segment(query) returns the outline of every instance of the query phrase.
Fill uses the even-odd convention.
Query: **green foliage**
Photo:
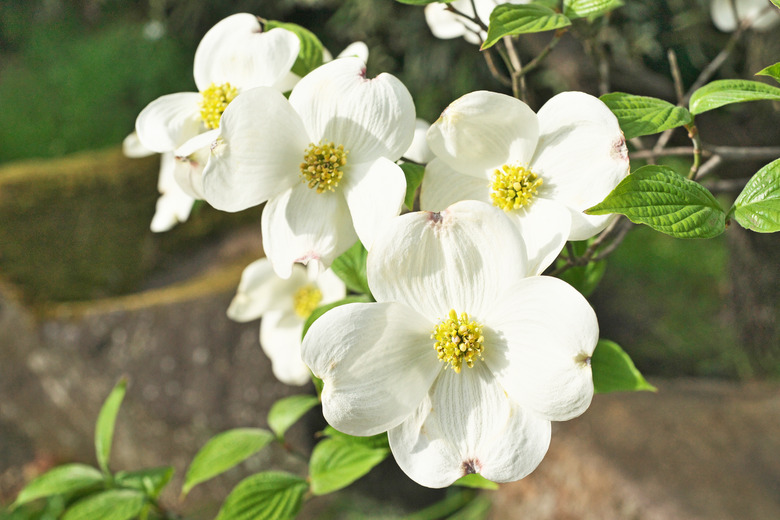
[[[347,486],[367,473],[375,466],[384,460],[390,452],[388,448],[372,448],[360,443],[352,442],[344,437],[334,437],[323,440],[314,447],[310,462],[310,479],[312,492],[316,495],[327,494]]]
[[[632,360],[618,344],[612,341],[600,339],[592,357],[591,362],[593,375],[594,389],[596,393],[603,393],[619,391],[656,391],[656,388],[649,384],[635,366]]]
[[[432,3],[451,3],[455,0],[397,0],[399,3],[413,5],[426,5]]]
[[[18,506],[39,498],[75,492],[98,485],[104,481],[104,475],[93,467],[81,464],[67,464],[52,469],[36,478],[21,490],[14,503],[14,507]]]
[[[496,490],[499,488],[498,484],[487,479],[478,474],[474,473],[463,476],[453,483],[454,486],[458,486],[481,489]]]
[[[182,491],[186,495],[194,486],[224,472],[242,462],[262,449],[274,440],[274,435],[267,430],[255,428],[240,428],[227,431],[212,437],[196,455],[187,471]]]
[[[471,500],[461,509],[455,513],[447,517],[447,520],[485,520],[492,507],[492,502],[490,498],[486,496],[477,496]]]
[[[276,401],[269,411],[267,420],[270,428],[279,439],[283,439],[287,430],[312,408],[319,404],[319,399],[311,395],[295,395]]]
[[[97,420],[95,432],[95,445],[97,460],[100,467],[104,473],[109,474],[109,469],[108,467],[116,419],[120,407],[125,396],[127,381],[123,377],[113,389],[104,403],[101,409]]]
[[[588,17],[592,19],[603,15],[625,4],[620,0],[564,0],[564,4],[563,13],[571,19]]]
[[[282,28],[290,31],[296,34],[300,41],[300,49],[299,54],[292,68],[292,72],[302,77],[312,71],[323,63],[323,46],[318,37],[307,29],[296,24],[269,20],[265,22],[266,31],[275,28]]]
[[[626,139],[630,139],[645,135],[650,135],[691,123],[692,117],[686,108],[677,106],[657,98],[633,95],[620,92],[614,92],[600,96],[600,98],[616,116]]]
[[[140,491],[129,489],[112,489],[83,498],[67,509],[61,520],[129,520],[136,517],[140,514],[147,502],[145,495]]]
[[[406,193],[404,201],[405,206],[410,210],[414,210],[414,203],[417,190],[421,183],[424,175],[425,168],[424,166],[412,163],[405,162],[400,165],[404,173],[406,180]]]
[[[347,443],[358,444],[373,449],[389,449],[389,442],[386,432],[371,436],[361,437],[349,435],[339,431],[329,425],[323,430],[322,434],[327,437],[343,441]]]
[[[771,77],[780,83],[780,62],[779,62],[767,67],[756,73],[756,75],[761,75]]]
[[[600,203],[585,211],[589,214],[596,215],[619,213],[626,215],[632,222],[645,224],[656,230],[678,238],[710,238],[721,234],[725,229],[725,213],[710,192],[698,183],[686,179],[667,166],[650,165],[642,167],[628,176]]]
[[[760,169],[749,181],[734,203],[729,212],[741,226],[750,230],[763,233],[775,232],[780,231],[780,158]]]
[[[174,468],[170,466],[161,467],[128,472],[124,471],[120,471],[115,475],[114,479],[117,486],[126,488],[135,489],[143,492],[149,497],[156,499],[159,495],[164,487],[169,483],[174,473]]]
[[[736,79],[716,80],[698,89],[692,94],[689,102],[690,112],[695,115],[730,104],[759,100],[780,100],[780,88],[756,81]]]
[[[331,266],[332,270],[345,284],[348,289],[356,293],[369,295],[371,294],[366,275],[366,267],[367,251],[361,242],[357,241],[352,247],[335,259]]]
[[[512,35],[541,32],[558,29],[571,25],[571,21],[565,16],[547,7],[535,4],[518,5],[505,4],[497,6],[492,12],[486,39],[480,49],[488,49],[505,36]]]
[[[302,506],[304,494],[308,488],[306,481],[294,475],[281,472],[265,472],[253,475],[243,480],[233,489],[220,510],[216,520],[286,520],[294,518]]]
[[[371,301],[369,297],[362,295],[356,296],[349,296],[339,301],[324,305],[319,307],[313,311],[304,324],[302,335],[302,339],[305,336],[309,328],[317,319],[328,311],[339,306],[351,303],[365,303]]]

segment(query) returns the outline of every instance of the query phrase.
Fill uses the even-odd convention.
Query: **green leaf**
[[[642,167],[628,176],[600,203],[586,210],[586,214],[597,215],[620,213],[626,215],[632,222],[645,224],[660,232],[679,238],[710,238],[721,234],[725,229],[725,213],[713,196],[706,188],[677,174],[674,170],[665,166],[650,165]]]
[[[770,0],[776,7],[780,8],[780,0]]]
[[[286,520],[294,518],[300,510],[303,503],[303,497],[308,488],[306,481],[294,475],[281,472],[265,472],[253,475],[243,480],[237,485],[226,499],[220,511],[216,520]]]
[[[187,471],[181,493],[186,494],[196,485],[224,472],[242,462],[246,459],[259,451],[274,440],[274,435],[267,430],[256,428],[240,428],[227,431],[212,437],[196,455]]]
[[[93,467],[82,464],[68,464],[56,467],[34,479],[22,489],[13,505],[13,508],[36,499],[49,496],[74,492],[102,483],[104,479],[103,473]]]
[[[139,515],[146,504],[146,498],[142,492],[129,489],[112,489],[81,499],[66,510],[61,520],[129,520]]]
[[[385,449],[389,449],[389,442],[386,432],[371,436],[363,437],[354,436],[343,433],[328,425],[322,432],[324,436],[348,443],[359,444],[365,447],[373,449],[377,449],[381,448]]]
[[[425,168],[424,166],[412,163],[405,162],[400,165],[404,173],[406,180],[406,193],[404,201],[405,206],[410,210],[414,210],[414,201],[417,189],[420,185],[423,178]]]
[[[760,75],[767,76],[771,77],[780,83],[780,62],[773,65],[769,66],[756,73],[756,75]]]
[[[616,92],[603,95],[600,98],[616,116],[626,139],[658,133],[662,131],[691,123],[692,117],[686,108],[676,106],[666,101],[651,97],[633,95],[620,92]]]
[[[595,350],[591,360],[594,387],[595,393],[604,393],[618,391],[656,391],[656,388],[649,384],[637,369],[628,355],[618,344],[606,339],[600,339]]]
[[[693,93],[689,102],[690,112],[695,115],[730,104],[758,100],[780,100],[780,88],[756,81],[735,79],[728,80],[716,80],[700,88]]]
[[[370,471],[375,466],[384,460],[389,453],[389,449],[381,448],[370,448],[335,438],[330,438],[322,441],[315,446],[310,461],[310,479],[312,492],[316,495],[326,494],[347,486]]]
[[[602,15],[624,5],[621,0],[564,0],[563,14],[572,19],[588,17],[592,19]]]
[[[115,482],[121,487],[136,489],[145,493],[148,497],[157,498],[162,490],[170,481],[174,473],[174,468],[170,466],[160,467],[128,472],[122,471],[118,472],[115,476]]]
[[[328,311],[336,307],[350,303],[363,303],[370,302],[371,298],[365,295],[359,295],[355,296],[349,296],[339,301],[321,306],[314,310],[304,324],[302,335],[302,339],[305,335],[310,327],[317,319]]]
[[[411,5],[426,5],[432,3],[450,3],[456,0],[396,0],[400,3]]]
[[[294,23],[289,23],[270,20],[265,22],[265,30],[269,31],[274,28],[282,28],[290,31],[296,34],[300,41],[300,51],[291,71],[301,77],[323,64],[323,45],[316,35],[307,29]]]
[[[505,36],[510,35],[541,32],[558,29],[571,25],[571,21],[565,16],[549,8],[537,4],[516,5],[504,4],[498,6],[492,11],[486,39],[480,50],[484,50],[492,46]]]
[[[730,212],[741,226],[752,231],[765,233],[780,231],[780,158],[764,167],[751,178],[736,200]]]
[[[331,266],[333,271],[345,284],[348,289],[357,293],[371,295],[366,276],[366,269],[367,251],[361,242],[357,241],[353,246],[334,260]]]
[[[104,403],[101,409],[97,420],[95,434],[95,444],[97,460],[100,467],[104,473],[109,474],[108,467],[116,419],[120,407],[126,392],[127,381],[123,377],[113,389]]]
[[[492,507],[492,500],[487,496],[478,496],[470,500],[467,505],[457,512],[447,518],[447,520],[485,520]]]
[[[487,479],[478,474],[475,473],[464,476],[455,481],[452,485],[473,488],[495,490],[499,488],[498,484]]]
[[[283,439],[285,432],[313,407],[319,404],[317,397],[310,395],[295,395],[276,401],[270,409],[267,420],[271,430],[275,433],[278,438]]]

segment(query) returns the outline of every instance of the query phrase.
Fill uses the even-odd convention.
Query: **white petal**
[[[438,38],[443,39],[450,39],[462,36],[468,32],[465,25],[468,24],[474,30],[479,29],[475,24],[447,10],[447,5],[440,3],[432,3],[425,6],[424,12],[426,21],[433,35]],[[456,8],[473,17],[474,12],[468,0],[458,0],[453,3]]]
[[[219,128],[221,135],[203,174],[204,194],[207,201],[217,209],[234,212],[259,204],[300,182],[300,167],[308,142],[301,120],[281,93],[265,86],[242,93],[228,106],[222,116]]]
[[[136,132],[142,145],[148,149],[159,153],[172,151],[188,140],[201,132],[202,126],[199,104],[202,97],[199,93],[176,93],[163,96],[148,104],[141,112],[136,120]]]
[[[508,281],[524,277],[527,262],[523,243],[515,227],[502,211],[477,201],[462,201],[439,213],[419,212],[406,214],[392,220],[375,240],[367,258],[367,279],[372,292],[377,301],[395,301],[407,304],[435,323],[445,317],[452,308],[458,313],[465,312],[478,318],[506,288]]]
[[[290,95],[290,102],[301,116],[312,142],[327,141],[343,145],[349,152],[348,161],[355,163],[371,162],[379,157],[385,157],[393,161],[401,157],[411,144],[414,130],[415,110],[411,96],[405,86],[391,74],[381,74],[372,80],[365,77],[365,63],[359,58],[342,58],[323,65],[309,74],[298,83]]]
[[[161,154],[161,164],[158,182],[158,189],[162,195],[157,200],[155,214],[150,225],[151,232],[163,232],[169,230],[179,223],[185,222],[189,216],[195,199],[181,189],[174,178],[174,172],[177,166],[177,161],[171,152]]]
[[[609,217],[591,217],[581,212],[602,201],[629,172],[629,162],[625,140],[614,115],[598,98],[579,92],[565,92],[552,97],[539,111],[540,137],[536,153],[532,163],[532,170],[543,178],[546,197],[552,198],[568,206],[572,211],[573,222],[570,240],[583,240],[593,236],[606,227]]]
[[[320,269],[328,268],[334,259],[354,244],[357,238],[346,202],[340,193],[324,192],[320,194],[301,183],[269,201],[264,209],[261,221],[265,252],[274,267],[275,272],[282,278],[289,278],[292,265],[296,262],[307,264],[311,261],[315,261]]]
[[[197,135],[175,150],[176,158],[176,166],[173,173],[176,182],[183,191],[192,197],[198,199],[204,200],[203,173],[210,157],[211,146],[219,137],[219,128]]]
[[[420,190],[420,208],[427,211],[441,211],[458,201],[465,200],[478,200],[491,205],[489,181],[485,178],[462,174],[452,169],[443,161],[439,159],[433,159],[426,167]]]
[[[540,275],[557,257],[565,245],[570,233],[572,219],[570,211],[564,206],[556,202],[537,197],[530,205],[507,213],[518,228],[525,244],[529,262],[527,276]]]
[[[315,282],[322,294],[322,301],[319,303],[322,305],[334,302],[343,299],[346,295],[346,287],[344,283],[330,268],[316,275]],[[317,265],[313,263],[309,266],[314,267]]]
[[[376,235],[389,220],[400,214],[404,201],[406,189],[406,183],[404,173],[398,165],[388,159],[380,157],[372,163],[355,165],[346,172],[344,178],[344,192],[350,211],[354,228],[359,238],[366,248],[369,249]]]
[[[431,384],[441,369],[430,338],[432,324],[405,306],[393,303],[354,303],[333,308],[315,321],[304,338],[302,349],[303,360],[324,383],[322,395],[323,413],[327,421],[338,430],[354,435],[373,435],[387,430],[399,424],[414,411],[425,396]]]
[[[200,91],[207,89],[212,83],[218,85],[228,83],[243,90],[260,86],[274,87],[282,81],[290,70],[296,59],[300,48],[300,41],[294,33],[285,29],[277,28],[263,33],[256,16],[246,13],[240,13],[225,18],[209,30],[201,41],[196,51],[194,61],[194,74],[196,85]]]
[[[261,258],[248,265],[242,273],[237,292],[226,313],[230,319],[240,322],[250,321],[258,318],[268,311],[293,311],[293,296],[296,291],[307,284],[306,270],[303,266],[297,265],[292,267],[291,276],[287,279],[279,278],[274,272],[270,262],[267,258]]]
[[[367,46],[363,41],[357,41],[350,44],[346,47],[338,54],[337,58],[358,57],[363,63],[367,63],[368,58],[369,54],[369,50]]]
[[[573,288],[559,279],[547,277],[533,277],[518,281],[486,316],[483,331],[485,339],[484,360],[513,400],[550,420],[566,420],[579,415],[589,406],[593,393],[592,374],[589,361],[598,340],[598,325],[595,314],[586,300]]]
[[[429,487],[443,487],[470,473],[478,473],[492,481],[503,482],[519,480],[534,470],[542,460],[548,448],[550,439],[550,423],[512,402],[484,365],[480,363],[457,374],[450,370],[443,371],[432,387],[430,397],[423,402],[412,417],[388,432],[390,447],[399,466],[415,481]]]
[[[155,152],[143,146],[140,141],[136,132],[131,132],[123,141],[122,147],[123,153],[126,157],[135,158],[147,157],[157,152]]]
[[[434,155],[428,146],[426,136],[430,125],[427,121],[418,118],[415,122],[414,136],[411,144],[408,150],[404,153],[404,157],[420,164],[426,164],[434,158]]]
[[[305,322],[292,312],[271,311],[264,314],[260,326],[260,345],[271,361],[273,373],[278,380],[286,384],[302,386],[309,382],[311,378],[309,369],[303,362],[301,358],[301,338]]]
[[[428,144],[435,155],[444,161],[452,168],[462,173],[485,178],[489,178],[494,170],[505,164],[527,164],[531,159],[538,140],[538,124],[536,114],[524,103],[510,96],[486,91],[477,91],[465,95],[451,103],[431,127],[427,136]]]

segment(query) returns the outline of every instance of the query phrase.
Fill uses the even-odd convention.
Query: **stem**
[[[693,145],[693,163],[689,172],[688,179],[693,180],[696,178],[701,160],[701,142],[697,127],[693,123],[690,127],[686,126],[689,138],[691,138]]]
[[[701,156],[706,158],[710,157],[719,156],[724,159],[759,159],[772,158],[780,156],[780,147],[744,147],[722,146],[711,146],[702,144]],[[660,150],[640,150],[631,152],[631,159],[652,159],[657,157],[683,155],[688,155],[694,153],[694,148],[690,146],[688,147],[680,147],[664,148]]]
[[[498,68],[493,56],[491,49],[486,49],[483,53],[489,70],[492,76],[496,79],[503,85],[507,87],[512,87],[512,82],[510,78],[502,73]]]
[[[581,257],[572,257],[566,258],[565,264],[555,269],[548,276],[557,276],[571,268],[586,265],[592,261],[598,261],[603,259],[614,251],[623,240],[631,227],[631,223],[620,214],[588,247]],[[596,256],[596,253],[608,240],[611,244],[603,250],[602,254]],[[570,256],[572,253],[572,248],[568,249]]]
[[[534,69],[540,64],[558,43],[563,35],[568,31],[568,28],[564,28],[556,30],[556,31],[553,37],[544,49],[530,62],[521,70],[521,75],[525,75]]]
[[[674,82],[675,91],[678,103],[678,105],[682,105],[684,94],[684,89],[680,70],[675,52],[671,48],[667,52],[667,56],[669,63],[671,72]]]
[[[509,59],[511,80],[512,80],[512,88],[514,97],[525,102],[527,97],[526,86],[522,69],[523,71],[522,63],[515,47],[513,37],[509,36],[503,36],[502,41],[506,49],[507,55]]]

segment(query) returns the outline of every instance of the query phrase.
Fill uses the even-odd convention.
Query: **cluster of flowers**
[[[564,281],[541,275],[569,240],[588,240],[608,226],[608,217],[584,215],[583,210],[601,201],[629,172],[627,149],[616,118],[600,100],[584,93],[566,92],[553,97],[536,113],[518,99],[489,91],[472,92],[453,102],[429,129],[416,120],[412,97],[400,80],[389,74],[366,78],[366,47],[359,44],[300,78],[290,72],[301,47],[297,35],[280,27],[267,31],[252,14],[234,14],[207,32],[195,55],[194,76],[199,92],[167,95],[149,104],[138,117],[136,131],[142,148],[167,155],[163,196],[182,201],[161,220],[161,227],[185,218],[196,197],[224,211],[238,211],[263,203],[262,234],[266,258],[247,266],[228,315],[243,322],[262,316],[261,343],[280,381],[305,385],[311,372],[323,380],[322,409],[329,423],[345,433],[363,436],[387,432],[395,460],[412,479],[426,486],[443,487],[472,472],[498,482],[517,480],[534,470],[549,448],[551,421],[568,420],[587,409],[593,394],[590,360],[599,337],[596,316],[586,300]],[[375,302],[345,304],[317,318],[301,344],[302,324],[317,306],[344,298],[346,286],[327,268],[359,239],[368,251],[367,280]],[[400,160],[427,162],[420,193],[421,211],[401,214],[407,187]],[[425,137],[422,153],[414,132]]]

